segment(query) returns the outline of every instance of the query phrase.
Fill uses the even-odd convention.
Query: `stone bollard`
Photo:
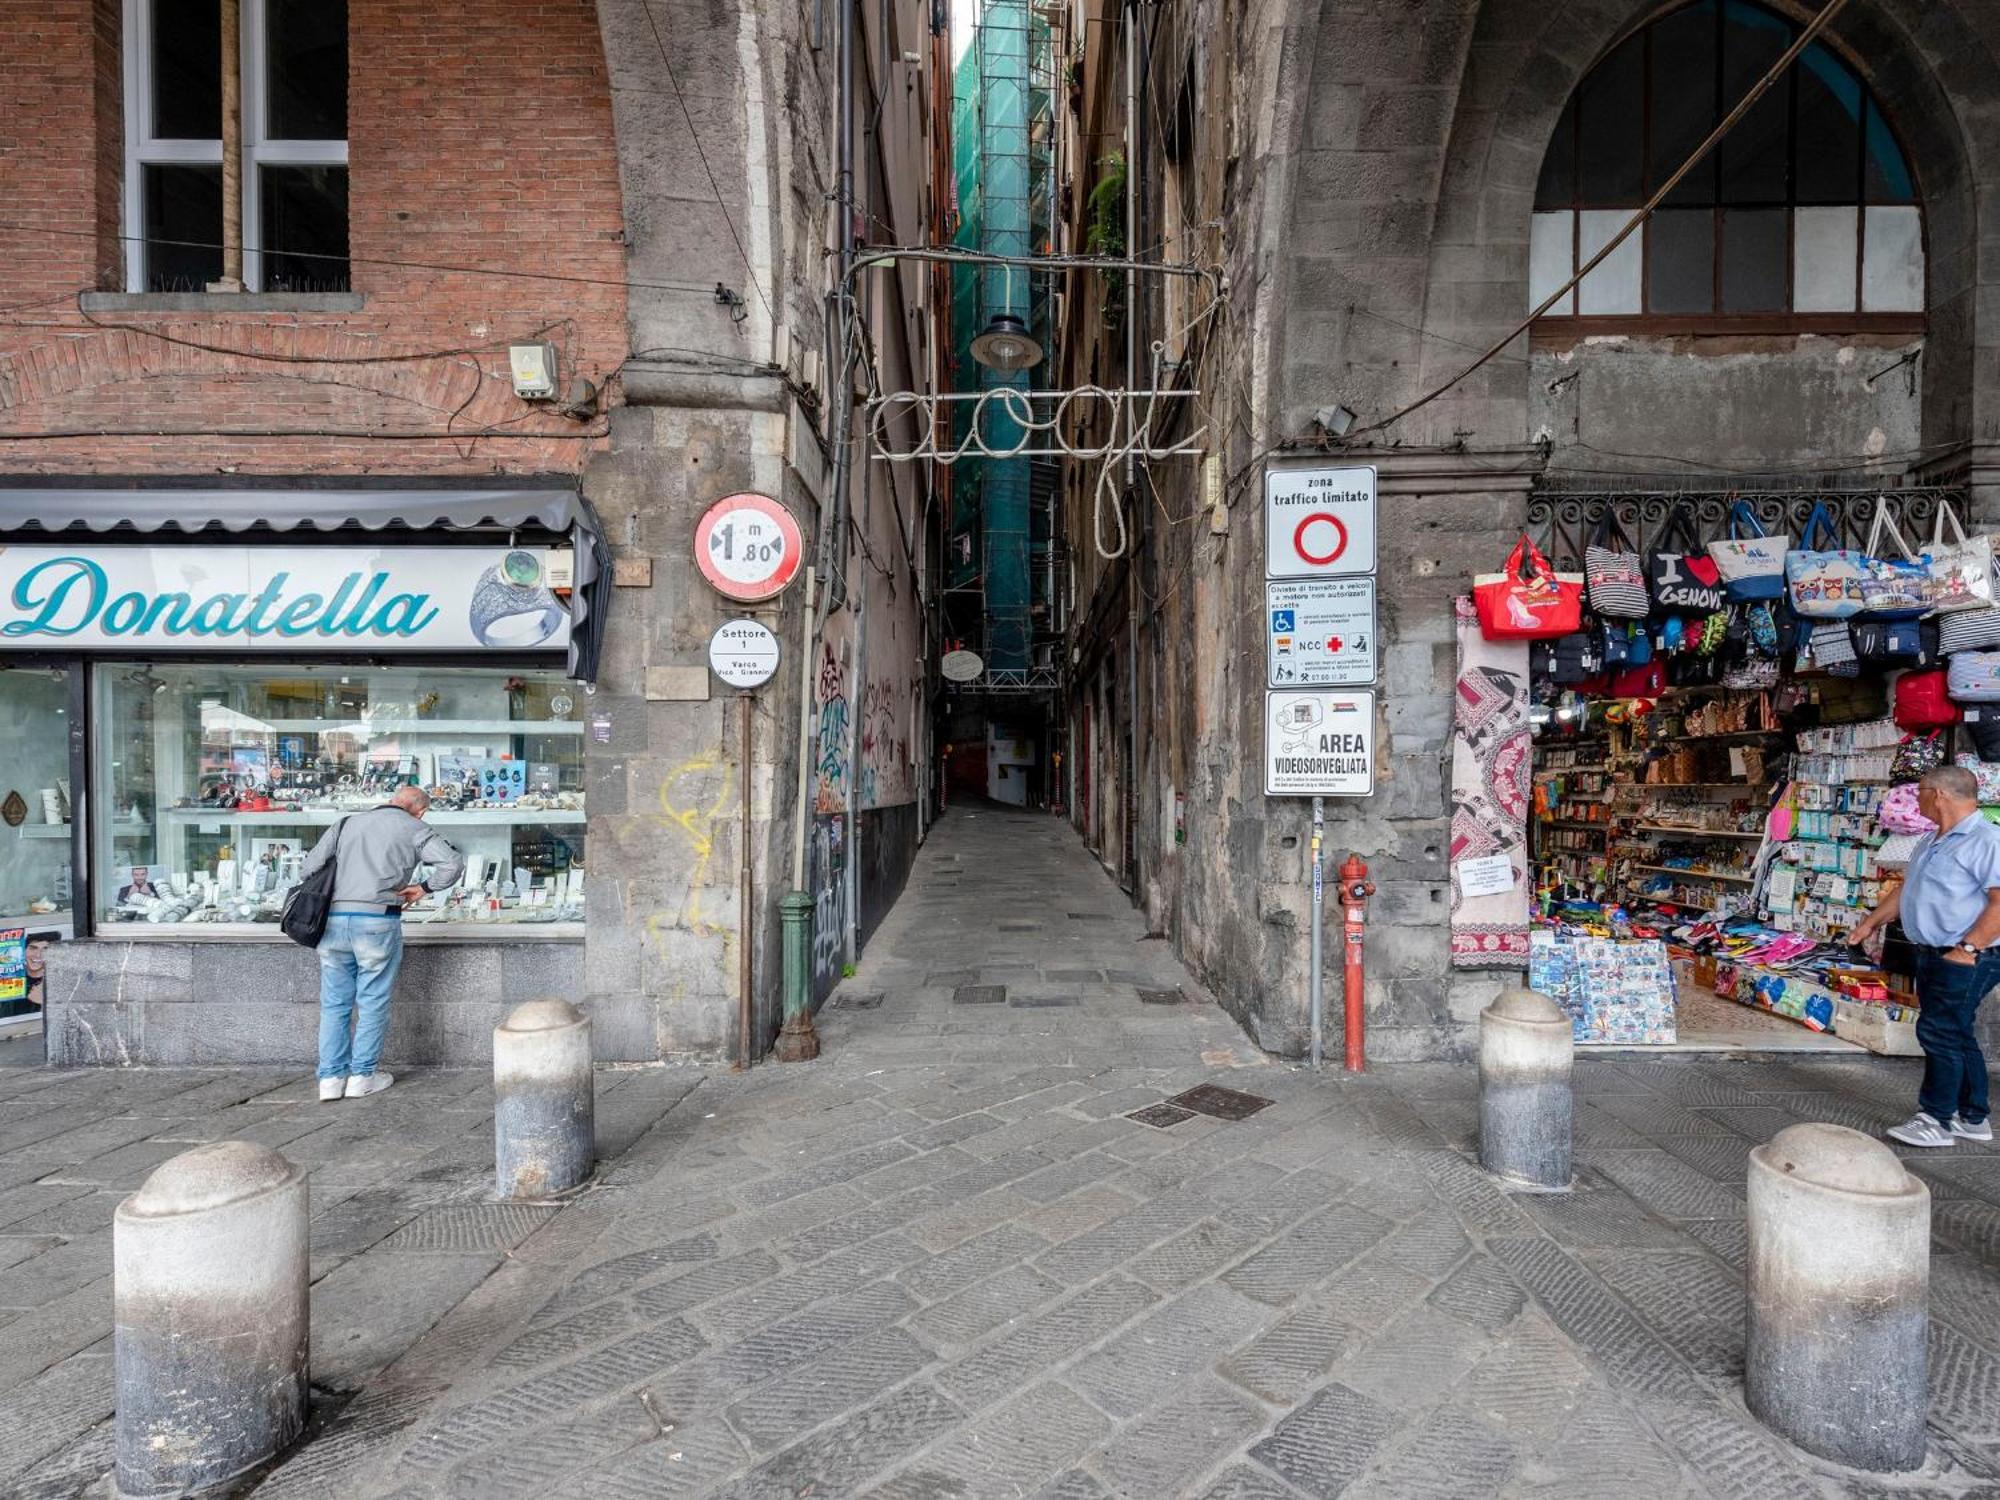
[[[1525,988],[1502,993],[1480,1016],[1480,1163],[1487,1171],[1519,1185],[1549,1190],[1568,1190],[1572,1179],[1572,1091],[1573,1027],[1569,1016],[1549,998]]]
[[[114,1288],[117,1484],[123,1497],[181,1496],[229,1481],[276,1455],[301,1432],[307,1400],[309,1333],[307,1180],[303,1171],[274,1150],[248,1142],[224,1141],[194,1148],[160,1165],[116,1211],[114,1223]]]
[[[561,999],[544,999],[518,1005],[494,1032],[495,1143],[498,1194],[507,1199],[548,1199],[588,1181],[595,1167],[594,1096],[590,1019],[575,1006]]]
[[[1750,1153],[1748,1172],[1748,1292],[1745,1390],[1748,1407],[1767,1427],[1813,1455],[1879,1473],[1918,1468],[1926,1456],[1930,1194],[1886,1145],[1853,1130],[1820,1122],[1790,1126]]]

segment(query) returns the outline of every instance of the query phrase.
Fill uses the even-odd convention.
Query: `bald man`
[[[305,862],[301,878],[336,856],[334,887],[326,931],[318,947],[322,980],[318,1081],[321,1102],[363,1097],[390,1087],[394,1076],[377,1068],[403,946],[402,910],[429,892],[448,888],[462,876],[466,862],[460,851],[422,820],[431,800],[420,787],[404,785],[382,806],[349,816],[323,834]],[[431,866],[426,882],[415,881],[419,865]]]

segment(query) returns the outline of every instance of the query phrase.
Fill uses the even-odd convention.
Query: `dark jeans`
[[[1915,1031],[1927,1061],[1919,1101],[1922,1111],[1945,1124],[1956,1114],[1972,1124],[1986,1120],[1989,1110],[1987,1066],[1975,1031],[1975,1018],[1981,1000],[2000,978],[2000,954],[1989,952],[1974,964],[1950,963],[1930,949],[1918,949],[1916,980],[1920,1012]]]

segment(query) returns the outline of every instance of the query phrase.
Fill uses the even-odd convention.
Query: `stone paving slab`
[[[750,1071],[616,1070],[599,1075],[608,1162],[591,1189],[561,1208],[507,1209],[486,1203],[491,1128],[482,1076],[418,1073],[380,1099],[320,1109],[306,1080],[261,1071],[53,1074],[0,1064],[0,1396],[0,1494],[54,1500],[91,1491],[110,1465],[109,1212],[150,1160],[197,1141],[243,1136],[273,1142],[313,1171],[316,1371],[332,1415],[254,1489],[272,1500],[651,1500],[651,1496],[1295,1500],[1303,1496],[1605,1500],[1607,1496],[2000,1498],[2000,1153],[1968,1146],[1909,1161],[1935,1192],[1930,1463],[1919,1475],[1884,1482],[1810,1461],[1757,1426],[1741,1404],[1745,1153],[1793,1121],[1829,1120],[1873,1131],[1908,1114],[1918,1068],[1909,1061],[1595,1056],[1577,1066],[1579,1185],[1566,1197],[1513,1196],[1476,1168],[1476,1074],[1466,1062],[1313,1073],[1260,1055],[1060,826],[1043,818],[955,813],[933,831],[911,885],[845,987],[881,1003],[825,1009],[820,1062]],[[1125,1117],[1204,1083],[1272,1100],[1251,1117],[1148,1127]],[[952,989],[976,983],[1074,1000],[1059,1006],[956,1005]],[[1038,930],[1001,933],[990,918],[1003,904]],[[1138,989],[1180,989],[1184,1004],[1145,1006]]]

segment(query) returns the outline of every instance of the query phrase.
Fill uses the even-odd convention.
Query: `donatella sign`
[[[568,601],[551,590],[551,569],[566,570],[566,549],[410,547],[73,547],[0,546],[0,650],[159,649],[179,651],[388,652],[545,649],[566,646],[571,625]]]

